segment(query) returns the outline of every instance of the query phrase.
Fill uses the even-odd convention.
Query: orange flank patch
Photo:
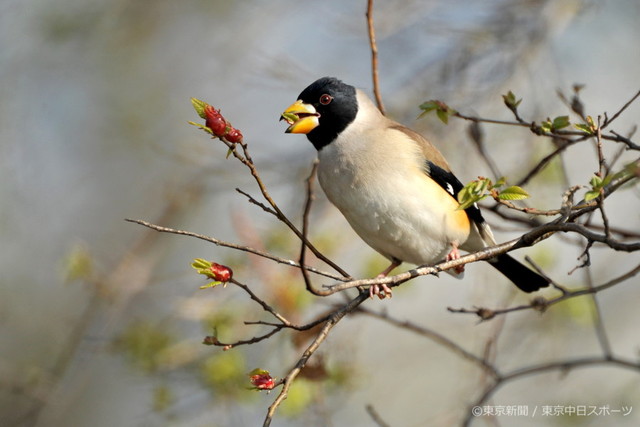
[[[470,222],[468,216],[464,210],[455,210],[452,215],[454,220],[452,220],[455,224],[457,228],[466,230],[467,235],[470,229]]]
[[[425,174],[424,184],[426,184],[426,192],[430,195],[431,203],[435,206],[439,207],[448,224],[447,228],[458,231],[465,236],[461,241],[467,240],[466,239],[470,233],[471,227],[469,218],[464,210],[457,210],[459,203],[453,196],[434,181],[426,177]]]

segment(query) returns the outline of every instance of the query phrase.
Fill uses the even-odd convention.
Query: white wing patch
[[[449,193],[453,196],[455,196],[454,191],[454,190],[453,186],[449,183],[447,181],[446,186],[446,191]]]

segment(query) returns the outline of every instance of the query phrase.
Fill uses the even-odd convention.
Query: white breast
[[[318,179],[328,198],[342,213],[359,236],[374,249],[388,258],[394,258],[415,264],[433,263],[442,259],[451,248],[451,242],[463,243],[468,238],[468,232],[452,235],[450,230],[456,228],[448,226],[448,211],[456,209],[456,202],[433,181],[427,178],[422,169],[424,158],[415,143],[405,133],[380,126],[379,121],[387,121],[376,109],[362,108],[364,102],[371,102],[358,94],[359,110],[357,119],[334,141],[319,152]]]

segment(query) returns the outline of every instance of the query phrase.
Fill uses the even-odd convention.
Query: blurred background
[[[259,366],[282,378],[303,351],[305,341],[285,332],[266,342],[227,351],[202,345],[203,336],[215,333],[226,342],[264,333],[260,327],[243,325],[243,320],[271,320],[236,287],[198,290],[205,283],[189,266],[196,256],[231,265],[236,277],[294,321],[307,322],[341,299],[320,300],[307,295],[298,271],[187,237],[155,233],[123,219],[138,218],[260,248],[296,260],[299,246],[285,227],[234,191],[236,186],[258,197],[255,184],[240,163],[225,158],[226,147],[186,123],[198,119],[188,99],[195,96],[217,107],[243,133],[264,180],[284,212],[300,225],[305,183],[315,151],[303,136],[285,135],[279,115],[311,81],[330,74],[371,92],[370,56],[363,1],[294,2],[281,0],[207,1],[3,0],[0,4],[0,404],[1,426],[259,426],[276,394],[250,391],[246,373]],[[638,91],[640,3],[635,0],[378,1],[374,12],[379,51],[381,90],[390,116],[422,132],[439,146],[462,181],[493,175],[467,135],[467,124],[453,119],[447,127],[432,116],[416,121],[419,103],[438,98],[465,114],[512,120],[500,97],[511,89],[522,102],[519,110],[526,121],[571,114],[556,92],[571,96],[573,84],[585,84],[580,93],[588,115],[613,114]],[[479,369],[436,343],[370,317],[352,316],[339,324],[316,358],[315,370],[296,383],[273,425],[372,426],[364,406],[370,403],[391,426],[453,425],[460,422],[488,380]],[[505,307],[529,301],[487,266],[469,265],[465,279],[425,277],[400,287],[392,300],[367,302],[366,307],[431,328],[479,356],[489,349],[491,358],[503,372],[543,362],[602,354],[595,333],[593,299],[577,298],[542,313],[523,311],[480,324],[475,317],[449,313],[446,307]],[[503,386],[490,401],[499,405],[610,405],[611,409],[634,407],[629,416],[498,418],[500,425],[638,425],[640,421],[640,378],[636,372],[604,367],[532,376]],[[590,268],[574,271],[585,243],[574,237],[556,236],[515,256],[529,255],[555,279],[570,288],[603,283],[637,265],[637,255],[592,248]],[[353,275],[368,277],[386,262],[362,243],[319,191],[312,215],[311,240]],[[615,354],[633,360],[640,358],[638,277],[598,294],[603,324]],[[592,143],[575,145],[526,186],[532,207],[557,208],[566,187],[587,183],[598,167]],[[501,173],[513,182],[553,148],[552,142],[517,127],[485,126],[486,144]],[[640,228],[638,186],[618,192],[607,204],[611,224],[636,233]],[[526,229],[487,214],[500,241],[515,237]],[[616,121],[614,129],[626,135],[640,120],[637,102]],[[624,152],[618,166],[635,158]],[[607,156],[621,148],[608,143]]]

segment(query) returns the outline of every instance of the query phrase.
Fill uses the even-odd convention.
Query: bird
[[[462,211],[456,195],[464,186],[454,174],[441,152],[429,141],[418,133],[389,118],[382,113],[365,92],[334,77],[322,77],[312,83],[301,92],[296,101],[282,112],[280,119],[286,121],[289,126],[285,133],[304,134],[318,152],[317,176],[321,187],[329,200],[342,214],[359,237],[372,248],[389,260],[391,264],[376,277],[384,277],[404,262],[419,265],[432,265],[440,261],[460,259],[460,250],[474,252],[497,243],[477,204]],[[501,254],[487,261],[523,291],[529,293],[549,285],[549,280],[525,266],[508,254]],[[393,296],[390,287],[384,284],[369,286],[370,298],[377,296],[381,299]],[[457,268],[454,273],[462,274],[463,268]]]

